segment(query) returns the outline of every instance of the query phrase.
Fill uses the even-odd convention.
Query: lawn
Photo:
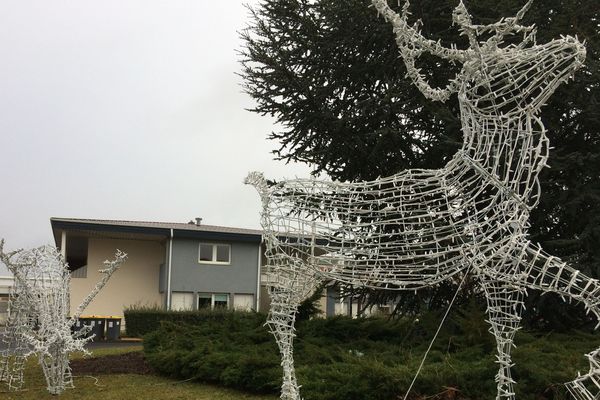
[[[74,375],[74,389],[69,389],[61,395],[60,399],[68,400],[73,399],[81,400],[154,399],[235,400],[239,399],[256,400],[276,400],[276,396],[249,395],[238,391],[193,382],[177,381],[152,375],[123,374],[115,375],[105,375],[100,374],[92,376],[82,375]],[[36,362],[33,358],[28,361],[24,391],[16,392],[6,392],[6,386],[0,386],[0,399],[29,400],[57,399],[47,392],[43,375]],[[113,349],[99,349],[95,351],[93,357],[99,357],[124,353],[134,351],[141,351],[141,345],[123,348]]]

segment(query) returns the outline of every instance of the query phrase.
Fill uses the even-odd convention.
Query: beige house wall
[[[103,261],[112,259],[117,248],[128,254],[128,259],[114,274],[106,285],[83,313],[83,315],[106,315],[123,316],[124,308],[136,304],[163,307],[163,294],[159,293],[159,273],[160,265],[165,259],[165,245],[156,241],[133,240],[129,239],[125,240],[101,238],[89,238],[88,245],[88,255],[87,278],[71,278],[71,314],[94,287],[102,277],[98,270],[102,268]]]

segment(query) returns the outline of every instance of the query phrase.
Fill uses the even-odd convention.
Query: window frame
[[[203,242],[199,242],[198,249],[198,264],[222,265],[231,265],[231,244],[223,243]],[[228,251],[228,262],[221,261],[217,261],[217,252],[218,246],[222,246],[227,247]],[[203,245],[212,247],[212,258],[210,261],[206,260],[201,260],[201,249]]]
[[[196,298],[196,307],[198,310],[205,309],[205,307],[201,308],[199,305],[200,299],[210,299],[210,306],[209,308],[211,311],[216,309],[215,304],[215,296],[220,295],[226,296],[227,301],[224,309],[230,309],[232,300],[230,293],[217,292],[198,292]]]

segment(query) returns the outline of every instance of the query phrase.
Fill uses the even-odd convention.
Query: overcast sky
[[[264,139],[274,129],[273,120],[245,111],[253,102],[241,89],[239,57],[236,52],[243,45],[237,34],[248,22],[248,12],[240,1],[175,0],[63,1],[0,0],[0,132],[1,136],[0,171],[2,178],[0,197],[0,237],[6,238],[8,248],[30,247],[52,242],[49,219],[53,216],[62,217],[185,222],[198,215],[205,224],[259,228],[259,201],[254,189],[241,182],[249,170],[260,170],[273,178],[307,176],[310,168],[303,165],[287,165],[272,160],[270,152],[278,144]]]

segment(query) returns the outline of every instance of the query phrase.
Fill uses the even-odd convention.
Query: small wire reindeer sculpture
[[[104,262],[103,277],[78,307],[73,317],[69,319],[70,309],[70,272],[67,264],[55,247],[49,246],[4,253],[4,241],[0,239],[0,261],[6,265],[14,276],[14,285],[11,291],[9,301],[9,313],[4,339],[7,348],[2,352],[0,360],[0,382],[5,382],[12,391],[21,390],[24,382],[24,374],[25,361],[32,355],[37,355],[45,377],[48,391],[54,395],[61,394],[67,388],[73,388],[73,383],[69,360],[70,353],[77,352],[89,353],[84,346],[94,337],[87,335],[92,327],[86,326],[74,333],[72,329],[81,314],[105,285],[113,274],[128,257],[125,253],[117,250],[114,260]]]
[[[300,396],[293,363],[294,322],[298,304],[322,281],[336,281],[355,287],[413,290],[436,285],[445,280],[460,282],[468,274],[473,275],[486,295],[490,332],[496,337],[498,372],[496,376],[498,400],[514,399],[514,381],[511,375],[513,338],[519,327],[527,288],[557,293],[566,299],[580,302],[596,316],[600,318],[600,283],[545,252],[527,239],[528,217],[540,198],[539,174],[548,160],[549,142],[539,115],[540,109],[560,84],[566,82],[585,60],[586,48],[576,37],[564,36],[544,44],[536,44],[534,27],[519,24],[534,0],[529,0],[515,16],[487,25],[475,25],[462,1],[453,11],[453,21],[469,42],[469,49],[448,48],[421,35],[419,24],[409,25],[409,1],[405,2],[400,15],[392,10],[385,0],[371,0],[379,14],[392,24],[397,44],[411,80],[428,99],[445,102],[454,92],[458,95],[464,141],[462,147],[443,168],[405,170],[395,175],[370,181],[348,183],[302,179],[268,183],[261,173],[251,172],[244,182],[256,186],[262,201],[261,222],[265,236],[271,304],[267,323],[279,347],[283,369],[282,400],[299,400]],[[461,65],[461,71],[444,88],[432,88],[417,66],[415,60],[425,52]],[[572,395],[581,400],[597,399],[600,394],[600,349],[588,354],[591,370],[566,385]],[[523,35],[518,44],[507,44],[506,36]]]

